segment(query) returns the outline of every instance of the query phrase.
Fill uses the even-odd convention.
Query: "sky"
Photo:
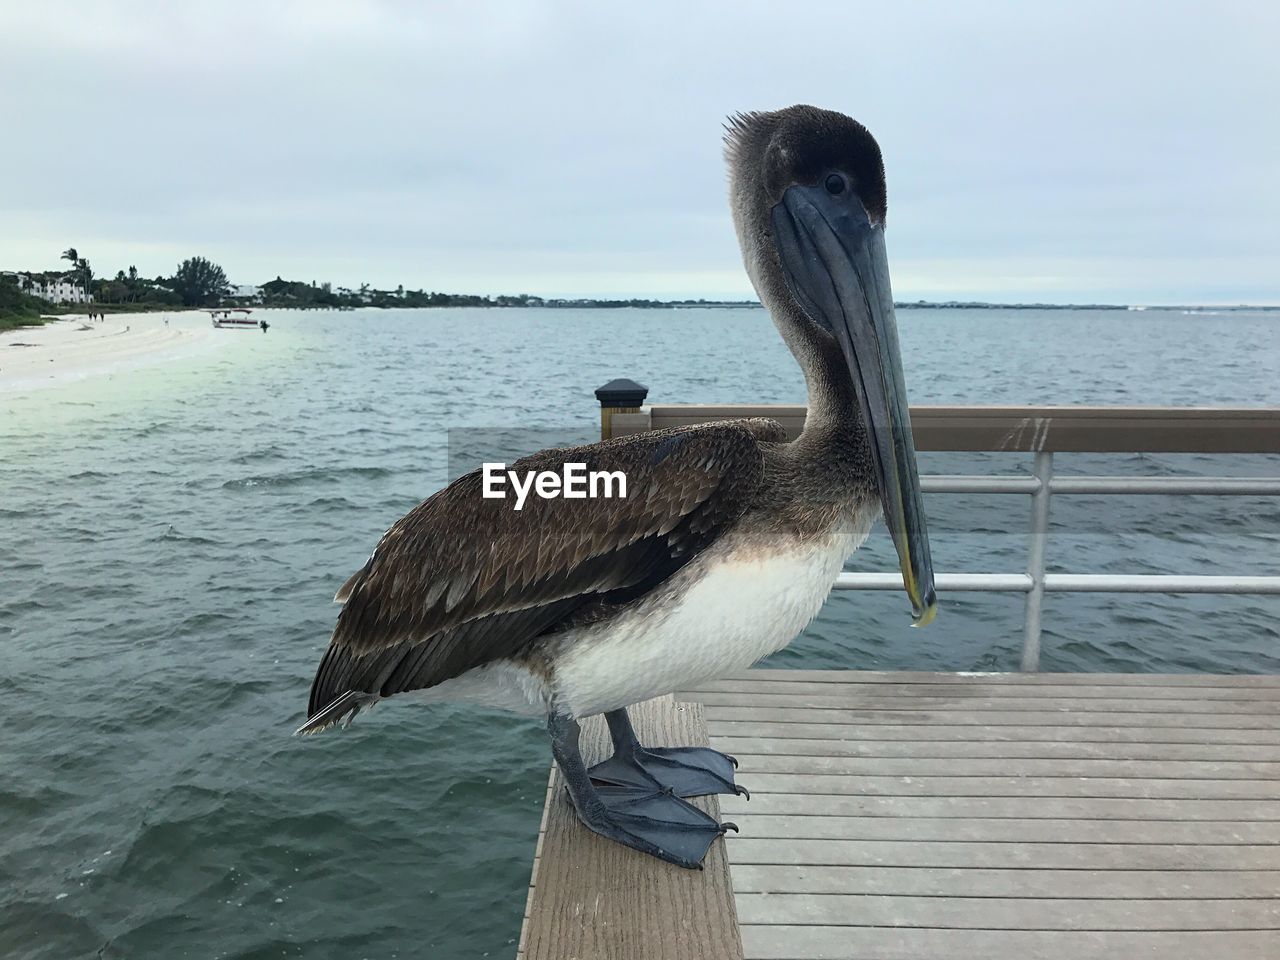
[[[1258,0],[1089,2],[647,2],[285,2],[4,2],[0,2],[0,269],[55,269],[60,251],[74,245],[101,276],[135,264],[145,276],[168,274],[187,256],[203,255],[222,265],[235,284],[287,279],[457,292],[609,297],[750,297],[728,212],[720,126],[728,113],[806,102],[847,113],[867,125],[883,147],[889,186],[888,248],[897,299],[1149,303],[1280,303],[1280,4]]]

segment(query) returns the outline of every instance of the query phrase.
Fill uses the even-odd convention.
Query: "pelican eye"
[[[846,187],[845,179],[841,175],[833,173],[827,176],[824,184],[827,191],[833,196],[837,196],[843,193]]]

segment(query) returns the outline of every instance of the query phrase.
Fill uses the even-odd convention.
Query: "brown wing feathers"
[[[575,448],[543,451],[510,465],[512,470],[559,470],[564,462],[585,463],[588,470],[622,470],[628,479],[626,499],[543,499],[531,494],[518,512],[512,499],[484,499],[480,472],[468,474],[426,500],[389,529],[366,565],[338,593],[346,601],[312,687],[308,713],[321,729],[370,699],[433,686],[486,662],[518,655],[535,639],[590,609],[595,614],[650,590],[716,539],[740,514],[762,477],[760,439],[775,440],[777,427],[761,421],[741,421],[663,431]],[[334,716],[327,708],[350,690],[360,694]]]

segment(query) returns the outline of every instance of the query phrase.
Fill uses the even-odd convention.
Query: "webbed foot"
[[[602,836],[687,869],[700,869],[711,843],[730,829],[737,831],[737,826],[730,822],[723,823],[666,790],[625,786],[598,786],[595,792],[599,802],[578,810],[578,817],[589,829]]]
[[[614,747],[614,756],[590,768],[589,772],[594,782],[615,786],[644,787],[654,783],[670,789],[680,798],[722,793],[750,797],[747,790],[735,784],[736,759],[708,747],[647,747],[638,742],[625,708],[605,713]]]
[[[749,796],[748,791],[734,782],[736,759],[707,747],[645,747],[635,742],[629,749],[625,744],[610,758],[589,768],[589,774],[594,782],[611,786],[641,788],[656,783],[671,790],[677,797],[691,797],[722,793]]]
[[[692,780],[706,772],[698,763],[722,763],[729,766],[729,786],[732,790],[732,762],[724,755],[701,748],[687,748],[692,756],[684,757],[685,749],[647,752],[645,764],[618,762],[619,783],[596,779],[582,761],[579,745],[580,728],[576,720],[566,714],[552,713],[547,722],[553,751],[578,819],[594,833],[685,868],[698,870],[712,842],[730,829],[737,831],[736,824],[722,822],[677,796],[674,789],[659,782],[646,766],[660,767],[664,773]],[[713,758],[703,757],[703,753],[715,754]]]

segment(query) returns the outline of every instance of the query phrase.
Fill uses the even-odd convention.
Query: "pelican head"
[[[728,123],[726,141],[734,219],[748,274],[810,382],[811,414],[839,423],[847,406],[858,442],[865,444],[865,459],[895,545],[916,625],[928,624],[937,613],[933,573],[903,376],[884,238],[887,205],[883,163],[879,146],[864,126],[842,114],[799,104],[779,111],[739,114]]]

